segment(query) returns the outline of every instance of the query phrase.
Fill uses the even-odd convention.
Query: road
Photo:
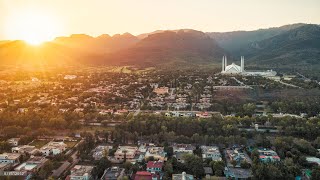
[[[54,170],[53,171],[52,176],[56,178],[60,177],[69,167],[73,167],[75,165],[79,162],[79,159],[77,157],[77,152],[78,151],[74,152],[71,156],[73,160],[72,163],[71,163],[67,161],[63,161],[63,163],[58,169]]]

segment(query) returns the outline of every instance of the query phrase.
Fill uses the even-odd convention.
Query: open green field
[[[82,126],[81,129],[80,129],[76,132],[89,132],[94,133],[96,131],[109,131],[114,129],[113,127],[109,127],[97,126]]]
[[[35,140],[30,144],[28,145],[35,146],[36,148],[40,148],[47,144],[47,143],[51,141],[48,140]]]

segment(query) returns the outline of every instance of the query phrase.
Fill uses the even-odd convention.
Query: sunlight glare
[[[60,32],[60,27],[55,19],[47,14],[46,13],[33,11],[32,12],[27,12],[22,13],[11,15],[7,23],[6,30],[9,38],[12,39],[23,40],[29,44],[34,45],[38,45],[46,41],[49,41],[55,38]]]

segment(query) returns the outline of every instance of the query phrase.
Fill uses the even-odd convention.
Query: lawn
[[[64,142],[67,146],[67,148],[72,148],[79,142],[77,141],[64,141]]]
[[[109,131],[114,129],[114,127],[110,127],[96,126],[82,126],[81,129],[77,130],[77,132],[89,132],[93,133],[97,130],[98,131]]]
[[[35,140],[30,144],[28,145],[35,146],[36,148],[40,148],[47,144],[47,143],[51,141],[48,140]]]

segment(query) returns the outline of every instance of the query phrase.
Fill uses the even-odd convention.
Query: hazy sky
[[[77,33],[85,33],[95,36],[106,33],[111,34],[129,32],[135,35],[160,29],[176,29],[189,28],[204,31],[221,31],[250,30],[262,28],[278,26],[300,22],[320,24],[320,0],[0,0],[0,39],[8,39],[8,21],[17,21],[12,17],[23,17],[24,12],[34,12],[38,17],[39,15],[49,16],[56,21],[54,25],[59,27],[57,35],[67,35]],[[22,27],[19,31],[23,31]]]

